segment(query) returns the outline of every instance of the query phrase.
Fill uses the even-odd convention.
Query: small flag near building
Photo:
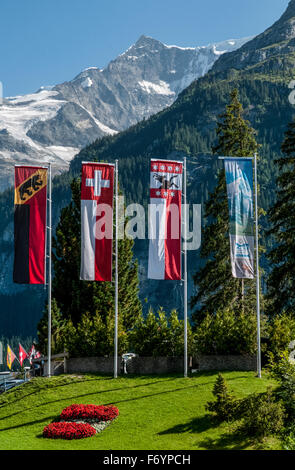
[[[233,277],[243,279],[253,279],[255,275],[254,270],[254,219],[253,196],[253,166],[251,158],[241,158],[226,157],[224,158],[229,209],[229,217],[230,223],[229,227],[232,273]]]
[[[183,162],[175,161],[152,159],[150,169],[150,200],[149,223],[149,246],[148,279],[165,280],[181,280],[181,211],[182,189]]]
[[[33,344],[30,349],[28,353],[28,356],[27,356],[29,360],[30,364],[32,364],[32,360],[35,359],[39,359],[37,358],[41,357],[41,353],[37,351],[34,344]]]
[[[13,279],[15,283],[26,284],[45,284],[45,251],[46,229],[47,186],[47,168],[42,167],[24,166],[15,166],[14,228],[14,244],[15,248],[14,257],[14,262]]]
[[[28,354],[22,346],[23,345],[19,344],[19,361],[22,368],[23,362],[27,357],[28,359]]]
[[[81,264],[80,279],[88,281],[112,281],[113,232],[113,204],[114,182],[114,175],[115,165],[104,163],[93,163],[83,162],[82,167],[81,196]]]
[[[7,346],[7,365],[10,370],[11,370],[12,366],[13,363],[16,358],[16,356],[8,344]]]

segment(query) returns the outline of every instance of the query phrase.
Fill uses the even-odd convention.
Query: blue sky
[[[227,39],[244,37],[258,34],[272,24],[283,13],[290,0],[108,0],[7,0],[0,5],[0,80],[3,84],[4,96],[28,93],[36,90],[43,85],[52,85],[71,79],[83,69],[89,66],[104,67],[107,63],[125,50],[143,34],[153,37],[167,44],[186,46],[202,45]]]

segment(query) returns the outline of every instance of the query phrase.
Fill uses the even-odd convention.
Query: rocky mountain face
[[[267,211],[274,202],[276,186],[277,166],[273,163],[281,154],[281,146],[288,123],[294,118],[294,108],[288,99],[290,92],[288,86],[291,76],[294,80],[295,50],[290,25],[295,17],[294,8],[295,0],[291,1],[286,13],[271,28],[237,50],[221,56],[205,76],[195,81],[180,94],[174,104],[148,120],[110,138],[98,141],[82,150],[72,161],[70,166],[72,174],[79,174],[82,160],[93,159],[112,161],[113,155],[119,155],[120,184],[127,198],[133,202],[141,201],[148,198],[148,159],[157,156],[172,158],[173,150],[183,151],[187,156],[188,174],[188,202],[202,205],[204,215],[204,205],[215,186],[218,169],[222,167],[216,156],[212,154],[212,148],[216,142],[216,122],[228,103],[233,89],[237,88],[245,111],[244,115],[257,133],[257,140],[260,145],[258,173],[260,189],[259,206]],[[161,305],[167,310],[176,307],[181,313],[183,309],[182,287],[173,283],[150,282],[146,275],[148,247],[135,242],[135,253],[139,260],[141,296],[154,306]],[[200,259],[199,251],[189,253],[188,262],[189,295],[194,291],[193,276],[205,260]],[[261,217],[261,241],[269,251],[272,242],[267,235],[269,220],[265,217]],[[261,258],[261,263],[265,271],[263,282],[264,287],[269,267],[265,254]],[[136,174],[136,185],[132,177],[135,173],[134,168],[140,169]],[[202,215],[202,224],[208,223]],[[182,159],[183,155],[179,154],[176,159]],[[281,38],[286,38],[280,43],[276,42]]]
[[[43,87],[35,93],[23,96],[5,98],[0,110],[0,192],[13,182],[13,163],[26,163],[36,164],[49,161],[54,164],[53,169],[56,173],[67,168],[70,161],[84,146],[105,135],[111,135],[123,130],[172,104],[180,92],[194,80],[204,75],[221,55],[240,47],[249,39],[230,40],[204,47],[183,48],[176,46],[169,46],[149,37],[141,36],[137,42],[103,69],[92,67],[85,70],[72,80],[53,87]]]

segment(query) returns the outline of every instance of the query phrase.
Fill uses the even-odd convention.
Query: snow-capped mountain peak
[[[186,47],[168,45],[143,34],[136,42],[103,69],[93,66],[85,69],[70,81],[54,86],[42,87],[35,93],[22,96],[5,98],[0,110],[0,191],[12,182],[13,165],[20,162],[35,163],[51,161],[56,172],[66,169],[71,159],[82,147],[106,134],[113,134],[124,129],[172,104],[180,92],[194,80],[204,75],[222,54],[237,49],[250,39],[234,39],[206,46]]]

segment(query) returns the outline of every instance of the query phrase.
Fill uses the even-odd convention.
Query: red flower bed
[[[73,404],[63,410],[60,417],[63,420],[80,419],[85,420],[90,419],[100,421],[110,421],[114,419],[118,416],[119,412],[118,408],[114,406],[92,405]]]
[[[43,431],[43,437],[57,439],[69,439],[67,440],[76,439],[80,439],[84,438],[89,437],[95,434],[96,432],[94,428],[88,424],[84,423],[64,422],[54,422],[46,426]]]

